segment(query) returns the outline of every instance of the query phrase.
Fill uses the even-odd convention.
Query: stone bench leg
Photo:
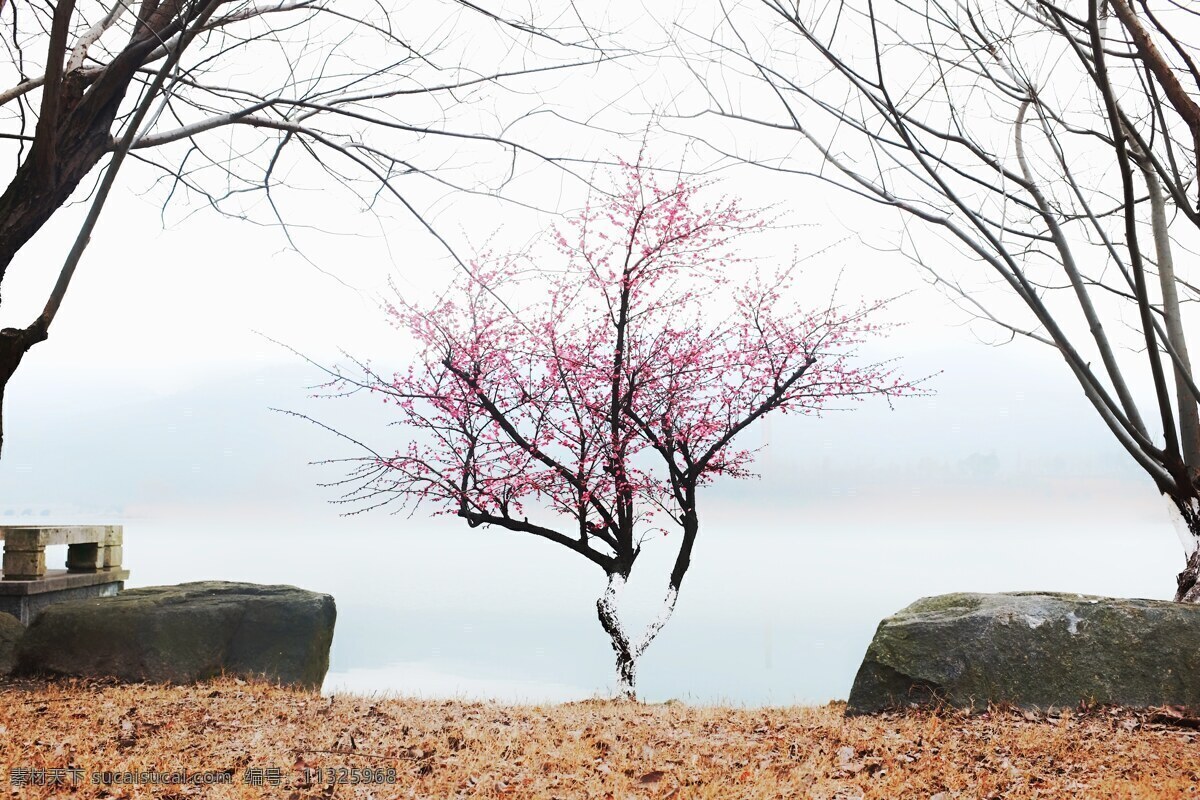
[[[121,526],[109,526],[106,531],[103,543],[101,557],[101,567],[107,569],[120,569],[123,553],[123,531]]]
[[[25,550],[16,550],[7,542],[3,554],[2,570],[4,580],[36,580],[44,577],[46,570],[45,547],[37,547]]]
[[[68,544],[66,567],[69,572],[87,572],[99,570],[104,567],[104,552],[106,548],[98,543],[84,543]]]

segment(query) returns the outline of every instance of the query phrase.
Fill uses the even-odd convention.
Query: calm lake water
[[[674,617],[641,661],[639,688],[644,699],[756,705],[819,703],[847,696],[855,671],[879,620],[919,597],[950,591],[1056,590],[1166,599],[1181,556],[1173,530],[1151,492],[1099,494],[1089,502],[1065,505],[1051,493],[1040,497],[984,490],[948,505],[943,498],[835,497],[786,516],[761,497],[726,495],[711,507]],[[594,600],[604,587],[603,573],[578,556],[547,543],[500,531],[470,530],[453,518],[411,519],[386,515],[342,518],[323,510],[294,518],[140,513],[124,517],[129,587],[207,579],[285,583],[334,594],[338,618],[326,691],[552,702],[607,694],[613,689],[612,653],[595,617]],[[627,615],[640,622],[654,615],[672,554],[670,537],[647,543],[626,596]]]

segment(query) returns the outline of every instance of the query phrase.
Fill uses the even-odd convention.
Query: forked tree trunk
[[[616,658],[617,695],[622,699],[636,700],[636,673],[638,660],[670,618],[678,595],[678,587],[670,586],[658,615],[646,628],[637,640],[633,640],[620,620],[619,599],[627,578],[619,573],[611,573],[606,589],[597,602],[598,617],[602,627],[609,636]]]
[[[51,27],[47,69],[40,112],[28,151],[0,196],[0,284],[17,253],[69,199],[83,180],[109,152],[114,158],[96,194],[86,222],[62,270],[44,312],[27,328],[0,329],[0,450],[3,445],[3,397],[6,386],[28,349],[45,339],[79,257],[86,246],[120,164],[167,77],[174,69],[183,50],[222,3],[218,0],[189,4],[180,0],[142,5],[148,16],[140,21],[130,42],[104,68],[86,73],[75,64],[67,75],[62,70],[75,2],[56,3]],[[121,142],[114,142],[111,129],[133,79],[152,52],[179,32],[180,37],[130,118]]]

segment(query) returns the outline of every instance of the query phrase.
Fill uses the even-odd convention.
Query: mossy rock
[[[102,677],[109,676],[123,680],[162,683],[192,683],[222,674],[267,680],[318,690],[327,671],[336,615],[333,597],[293,587],[210,581],[127,590],[115,596],[63,602],[45,608],[29,627],[17,648],[16,673]]]
[[[871,713],[891,709],[942,704],[983,711],[991,703],[1007,703],[1026,708],[1073,707],[1082,702],[1141,707],[1176,705],[1200,707],[1200,606],[1163,601],[1113,598],[1057,593],[1018,592],[997,594],[951,594],[921,599],[881,622],[855,679],[848,702],[847,714]]]

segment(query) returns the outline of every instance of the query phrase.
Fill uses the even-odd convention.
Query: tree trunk
[[[5,390],[8,382],[16,370],[24,355],[33,345],[45,340],[48,334],[41,318],[27,329],[7,328],[0,330],[0,452],[2,452],[4,436],[3,429],[3,406]]]
[[[1173,371],[1176,394],[1181,452],[1189,479],[1194,481],[1200,471],[1200,409],[1188,383],[1193,372],[1183,324],[1165,202],[1159,179],[1146,158],[1139,158],[1146,181],[1151,208],[1151,218],[1162,297],[1162,310],[1167,339],[1177,358]]]
[[[1192,603],[1200,603],[1200,548],[1192,550],[1184,569],[1177,577],[1177,591],[1175,600],[1179,602]]]
[[[73,1],[56,5],[41,111],[29,151],[0,197],[0,284],[17,253],[68,200],[84,177],[115,147],[114,158],[42,314],[26,329],[6,328],[0,331],[0,451],[3,446],[3,402],[6,386],[29,348],[48,337],[48,330],[111,187],[114,176],[152,102],[189,39],[186,34],[187,25],[195,21],[198,31],[221,2],[209,0],[202,6],[198,4],[180,18],[183,2],[162,3],[136,30],[134,38],[104,69],[86,76],[80,69],[61,76],[63,45],[74,9]],[[127,130],[119,145],[114,141],[110,131],[132,79],[146,57],[175,31],[185,32],[129,120]]]
[[[1178,574],[1175,600],[1179,602],[1200,603],[1200,501],[1194,498],[1183,500],[1172,498],[1172,507],[1179,513],[1179,519],[1176,520],[1187,560],[1184,570]]]
[[[68,200],[83,179],[109,151],[112,140],[110,128],[124,96],[126,85],[111,87],[109,81],[98,81],[90,87],[95,96],[82,94],[88,86],[80,79],[69,76],[59,91],[63,107],[56,119],[55,130],[43,132],[40,120],[38,137],[0,197],[0,280],[2,280],[10,263],[19,251]],[[45,150],[53,150],[50,164],[43,155]],[[106,89],[109,96],[100,96]]]
[[[603,628],[609,636],[616,658],[617,693],[621,699],[636,700],[636,679],[637,661],[672,615],[678,592],[674,585],[669,586],[663,605],[658,616],[648,624],[640,639],[634,643],[620,621],[618,605],[621,591],[626,581],[625,575],[612,572],[609,576],[607,588],[597,602],[598,617]]]
[[[629,649],[618,644],[617,640],[613,638],[613,645],[616,656],[617,693],[618,699],[637,701],[636,686],[636,677],[637,659]]]
[[[609,636],[611,644],[616,655],[617,688],[618,696],[623,699],[636,700],[636,658],[628,636],[619,618],[618,603],[621,590],[624,586],[626,577],[619,573],[610,573],[605,591],[597,601],[598,617],[602,627]]]

